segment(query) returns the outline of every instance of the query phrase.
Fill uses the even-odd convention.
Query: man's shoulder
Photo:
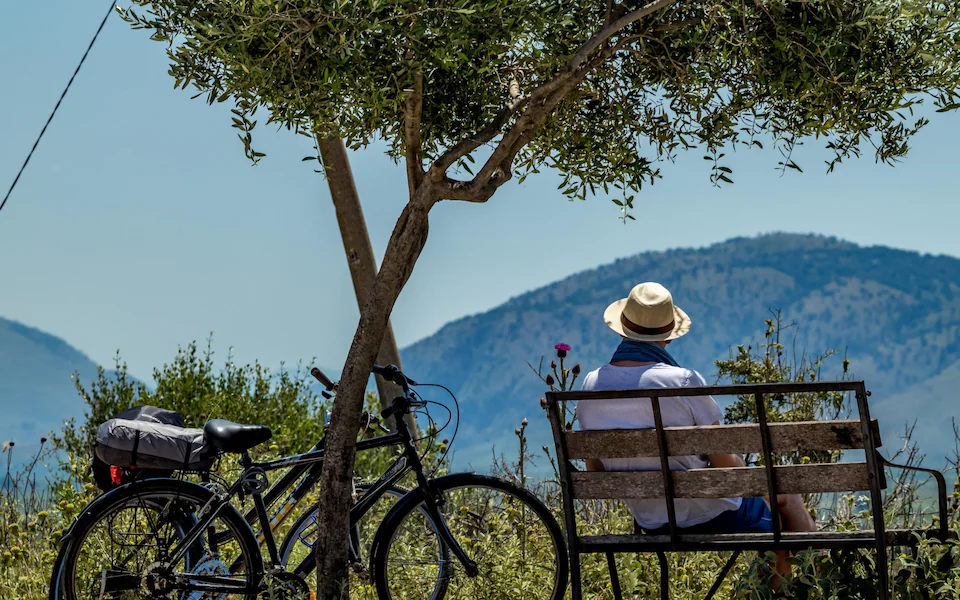
[[[670,383],[671,386],[682,387],[697,387],[706,385],[704,378],[694,369],[684,367],[668,365],[657,365],[656,368],[650,370],[646,375],[652,379]]]

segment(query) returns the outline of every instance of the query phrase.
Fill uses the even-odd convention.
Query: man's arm
[[[745,462],[742,456],[737,454],[710,454],[708,457],[709,461],[713,467],[721,468],[744,467],[746,466]],[[715,421],[712,425],[720,425],[719,421]]]

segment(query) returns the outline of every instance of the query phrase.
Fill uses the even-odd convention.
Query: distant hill
[[[64,417],[81,415],[83,407],[70,375],[75,371],[86,382],[95,376],[97,365],[84,354],[57,337],[17,322],[0,318],[0,441],[15,440],[16,446],[15,459],[25,459],[39,445],[39,438],[60,427]]]
[[[709,380],[716,372],[714,360],[728,356],[731,347],[762,337],[763,323],[774,307],[782,310],[786,321],[798,323],[787,342],[814,353],[834,348],[847,354],[856,377],[867,381],[876,415],[885,423],[885,448],[897,445],[895,434],[906,420],[918,419],[918,439],[933,460],[953,449],[949,418],[960,413],[957,386],[960,382],[960,259],[879,247],[862,247],[829,237],[773,233],[755,238],[739,238],[704,248],[644,253],[584,272],[514,298],[487,312],[457,320],[402,351],[405,370],[418,380],[444,383],[458,395],[463,411],[460,439],[455,446],[461,459],[483,466],[488,458],[491,441],[506,452],[517,447],[513,429],[527,416],[537,446],[550,440],[538,400],[545,388],[526,365],[545,355],[548,364],[554,343],[563,341],[573,346],[572,357],[590,371],[608,360],[619,339],[603,324],[602,311],[611,301],[625,296],[634,284],[650,280],[664,283],[694,322],[690,333],[669,348],[682,364],[698,369]]]
[[[442,383],[457,393],[463,413],[455,449],[457,461],[487,468],[493,444],[499,452],[515,453],[514,428],[527,416],[534,449],[551,441],[539,401],[544,387],[527,366],[543,356],[548,364],[556,342],[573,345],[571,357],[589,371],[608,360],[619,339],[601,321],[607,303],[624,296],[635,283],[652,279],[666,284],[693,321],[692,332],[669,348],[681,362],[713,378],[716,359],[727,357],[732,346],[756,341],[772,308],[782,309],[786,322],[797,322],[787,343],[814,353],[834,348],[847,354],[856,377],[865,379],[872,393],[871,404],[884,425],[884,449],[893,450],[905,422],[917,421],[917,439],[933,461],[953,451],[951,417],[960,415],[960,259],[879,247],[862,247],[832,238],[776,233],[754,238],[739,238],[704,248],[644,253],[577,274],[512,299],[487,312],[458,319],[402,351],[405,371],[418,381]],[[41,436],[59,427],[63,418],[82,414],[83,407],[70,376],[75,370],[86,383],[95,376],[96,364],[62,339],[22,324],[0,318],[0,439],[17,441],[17,460],[26,458]],[[446,415],[436,407],[432,413],[442,424]],[[432,390],[427,397],[443,401],[443,393]]]

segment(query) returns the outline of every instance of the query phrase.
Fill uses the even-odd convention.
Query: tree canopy
[[[907,152],[909,139],[927,120],[913,115],[913,107],[927,100],[940,110],[958,108],[960,84],[960,3],[935,0],[728,0],[629,2],[564,0],[262,0],[220,1],[134,0],[149,9],[121,11],[133,27],[152,29],[154,39],[169,43],[170,72],[179,86],[193,86],[211,102],[236,99],[235,119],[250,158],[263,156],[250,145],[257,109],[269,111],[268,119],[307,134],[340,134],[354,149],[381,138],[396,158],[406,155],[409,143],[427,161],[470,168],[470,152],[495,140],[527,112],[536,110],[565,84],[565,76],[579,68],[583,80],[557,102],[550,118],[510,154],[512,173],[521,177],[547,166],[562,172],[565,192],[581,197],[597,188],[635,191],[658,175],[658,162],[698,146],[717,159],[725,147],[763,144],[756,138],[773,139],[784,155],[782,166],[796,168],[789,153],[800,138],[816,136],[834,153],[828,167],[866,148],[882,162],[895,161]],[[728,181],[728,169],[713,161],[713,182]],[[409,99],[420,94],[416,115],[408,111]]]
[[[318,598],[337,598],[348,578],[345,541],[349,536],[350,482],[364,389],[392,310],[427,241],[430,208],[442,200],[485,202],[508,180],[552,167],[561,173],[563,192],[572,198],[614,189],[626,220],[636,192],[659,177],[659,165],[684,150],[702,148],[711,164],[710,179],[716,185],[732,182],[723,158],[727,149],[758,146],[772,139],[782,154],[781,169],[798,168],[790,156],[799,140],[817,137],[834,153],[827,168],[870,148],[879,162],[894,162],[906,154],[909,140],[927,121],[913,112],[920,102],[931,102],[939,110],[960,109],[960,2],[942,0],[132,0],[143,8],[120,11],[133,27],[152,30],[152,38],[168,44],[172,75],[180,87],[193,87],[210,102],[234,100],[234,122],[250,159],[263,157],[251,144],[258,111],[267,112],[266,120],[315,138],[341,137],[354,149],[382,139],[395,159],[406,164],[409,193],[367,298],[346,360],[326,439],[317,531]]]

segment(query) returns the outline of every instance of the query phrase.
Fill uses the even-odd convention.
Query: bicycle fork
[[[477,563],[468,556],[466,552],[454,537],[440,511],[443,501],[433,490],[429,483],[425,481],[422,488],[427,491],[426,498],[424,502],[428,516],[433,522],[437,528],[437,532],[443,544],[447,545],[462,566],[468,577],[473,578],[479,574]]]

